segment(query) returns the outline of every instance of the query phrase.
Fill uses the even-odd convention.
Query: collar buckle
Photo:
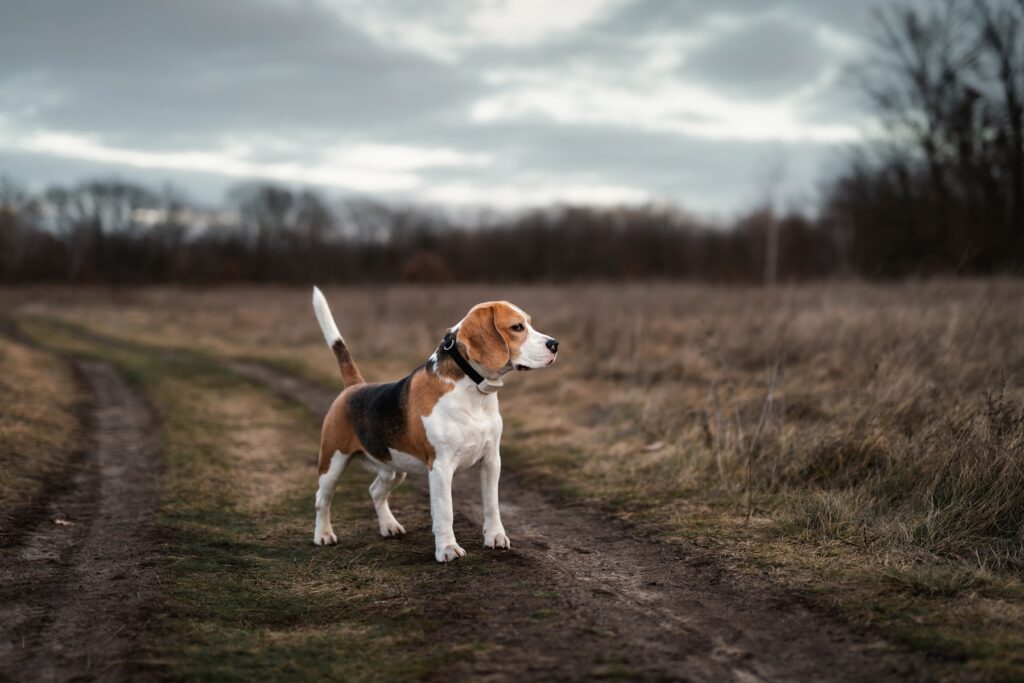
[[[499,379],[497,380],[484,379],[476,385],[477,389],[484,394],[495,394],[503,385],[503,381]]]

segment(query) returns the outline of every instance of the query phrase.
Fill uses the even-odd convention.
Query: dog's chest
[[[430,414],[423,419],[426,434],[434,448],[438,460],[449,460],[456,468],[467,467],[474,464],[482,457],[496,448],[500,440],[502,426],[497,397],[493,394],[485,395],[477,391],[475,387],[467,387],[460,385],[439,400]]]

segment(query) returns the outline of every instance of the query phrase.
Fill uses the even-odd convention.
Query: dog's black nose
[[[557,353],[559,345],[559,341],[553,338],[546,341],[546,346],[552,353]]]

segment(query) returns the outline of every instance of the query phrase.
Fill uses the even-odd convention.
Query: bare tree
[[[1009,177],[1012,218],[1018,232],[1024,231],[1024,0],[999,3],[977,2],[973,18],[979,38],[981,55],[975,66],[979,81],[997,91],[988,93],[989,101],[1002,103],[1002,110],[996,109],[995,122],[996,130],[1003,128],[1006,139],[1001,146],[1006,152],[1006,167],[1010,170]]]
[[[872,160],[861,154],[833,186],[825,208],[834,223],[852,231],[851,256],[861,268],[877,268],[893,274],[916,270],[986,271],[1018,267],[1024,262],[1024,30],[1024,0],[943,0],[930,3],[898,2],[876,12],[875,50],[861,71],[862,84],[887,134],[887,140],[875,146]]]
[[[38,228],[40,216],[40,207],[38,201],[6,178],[0,178],[0,277],[9,281],[15,280],[19,275],[33,234]]]

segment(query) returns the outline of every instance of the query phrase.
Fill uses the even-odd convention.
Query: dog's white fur
[[[344,341],[336,324],[327,302],[319,288],[314,286],[312,299],[315,315],[325,340],[329,347],[339,340]]]
[[[501,466],[500,443],[503,425],[496,393],[482,393],[471,379],[465,376],[453,382],[455,388],[440,398],[429,415],[422,418],[426,434],[437,455],[429,470],[423,460],[390,448],[391,462],[384,462],[366,453],[346,454],[335,451],[327,472],[320,476],[316,500],[315,545],[326,545],[338,542],[330,521],[331,500],[337,481],[351,460],[356,459],[377,476],[370,488],[382,536],[404,535],[405,529],[395,518],[388,505],[389,493],[410,474],[428,474],[432,523],[435,540],[435,557],[438,562],[447,562],[465,556],[466,552],[457,542],[453,528],[452,480],[457,471],[479,464],[484,519],[483,526],[484,547],[510,549],[510,541],[501,520],[498,489]],[[558,355],[545,346],[552,338],[534,329],[521,309],[514,309],[526,319],[527,336],[508,366],[491,379],[497,379],[515,368],[536,369],[552,365]],[[325,339],[329,346],[341,337],[326,301],[318,289],[314,288],[314,309]],[[495,375],[473,363],[474,367],[484,376]]]
[[[461,378],[453,391],[441,398],[431,414],[423,419],[427,434],[437,453],[437,458],[428,475],[436,559],[442,563],[466,554],[457,543],[452,526],[453,518],[451,487],[454,473],[462,469],[480,463],[482,499],[484,515],[484,545],[488,547],[510,547],[500,516],[498,501],[498,478],[500,471],[500,441],[503,423],[499,412],[497,394],[483,394],[469,378]]]

